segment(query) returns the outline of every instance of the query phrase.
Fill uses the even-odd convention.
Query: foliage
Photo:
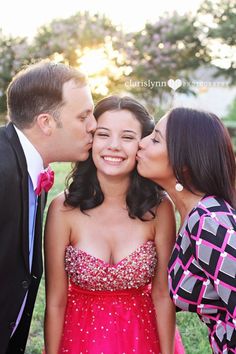
[[[124,37],[122,31],[114,26],[110,20],[102,14],[91,15],[87,12],[83,13],[78,13],[66,19],[55,19],[50,23],[39,28],[37,33],[30,44],[25,38],[20,38],[6,37],[0,32],[0,101],[1,106],[0,112],[6,111],[6,99],[5,92],[8,85],[12,78],[23,65],[45,58],[49,58],[53,60],[63,62],[72,66],[80,67],[81,60],[88,51],[92,51],[93,59],[93,64],[102,59],[98,57],[102,49],[102,54],[103,66],[100,70],[98,79],[98,73],[88,73],[95,101],[108,94],[108,92],[117,92],[123,88],[123,79],[126,69],[123,58],[121,56],[116,44],[121,42]],[[102,91],[102,86],[106,88]]]
[[[131,87],[132,92],[150,102],[155,101],[158,97],[160,104],[169,96],[171,90],[167,83],[169,79],[180,79],[184,82],[189,81],[190,74],[202,64],[210,61],[207,48],[203,46],[200,40],[200,29],[196,24],[196,17],[189,15],[180,15],[174,11],[174,13],[161,18],[154,24],[147,23],[145,29],[134,35],[131,34],[127,43],[127,48],[126,50],[130,65],[133,69],[130,77],[134,82],[141,82],[140,86]],[[193,93],[188,85],[183,85],[178,91],[188,93]],[[147,84],[151,82],[155,84],[152,88]]]
[[[231,104],[230,104],[227,115],[223,118],[228,121],[232,121],[236,122],[236,96]]]
[[[236,83],[236,38],[235,34],[236,18],[236,11],[235,2],[231,0],[205,0],[199,9],[198,14],[200,17],[203,16],[203,22],[202,20],[203,29],[207,34],[208,44],[218,46],[218,50],[211,53],[212,59],[216,64],[219,64],[217,76],[222,75],[228,78],[232,85]],[[227,63],[227,67],[221,67],[222,58]]]
[[[61,54],[65,62],[66,62],[73,66],[78,65],[77,61],[78,57],[77,52],[86,47],[90,47],[91,49],[103,43],[106,37],[114,34],[116,30],[109,19],[102,15],[91,15],[87,12],[83,13],[78,13],[66,19],[55,19],[50,24],[40,27],[35,37],[33,45],[37,51],[37,56],[40,58],[53,56],[54,53]]]
[[[5,36],[0,28],[0,113],[6,112],[6,99],[5,92],[10,81],[12,77],[19,69],[21,67],[29,62],[29,47],[26,38],[22,38],[18,37],[14,38],[11,36]]]
[[[115,26],[106,16],[97,14],[92,15],[88,12],[78,13],[70,17],[62,19],[55,19],[48,24],[41,27],[30,43],[25,38],[5,36],[0,29],[0,113],[6,111],[6,102],[5,91],[11,79],[22,66],[39,59],[48,57],[56,61],[60,61],[80,68],[88,74],[95,102],[102,97],[112,93],[129,92],[143,100],[153,114],[159,117],[162,109],[167,109],[172,103],[175,91],[168,86],[168,79],[182,79],[181,86],[177,91],[188,94],[195,94],[194,88],[188,84],[196,69],[213,61],[216,65],[222,57],[227,58],[228,68],[217,67],[217,75],[226,76],[231,84],[236,83],[235,56],[236,38],[234,34],[236,22],[236,10],[232,0],[205,0],[196,15],[172,13],[167,13],[155,23],[147,23],[141,32],[125,34],[120,28]],[[89,71],[83,70],[90,61]],[[219,51],[214,51],[217,42]]]
[[[223,118],[224,124],[227,128],[231,137],[231,139],[233,144],[235,155],[236,153],[236,96],[229,106],[227,115]]]
[[[102,97],[103,95],[107,95],[109,91],[117,91],[121,85],[122,79],[124,72],[123,63],[119,53],[115,48],[116,44],[122,37],[122,33],[120,29],[115,27],[108,18],[103,15],[91,15],[87,12],[83,13],[78,13],[66,19],[58,19],[54,20],[49,24],[41,27],[34,39],[33,46],[36,58],[48,57],[71,65],[77,67],[81,67],[81,61],[86,54],[90,51],[90,58],[86,60],[90,61],[92,56],[93,65],[96,66],[96,61],[103,61],[103,66],[100,70],[99,75],[100,80],[96,80],[97,72],[88,72],[95,101]]]

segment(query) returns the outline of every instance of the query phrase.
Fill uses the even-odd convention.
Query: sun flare
[[[124,59],[119,51],[113,49],[111,38],[107,37],[105,40],[105,45],[99,46],[96,48],[92,48],[86,47],[82,49],[78,49],[76,52],[78,56],[77,62],[79,70],[80,70],[87,75],[89,83],[93,92],[99,95],[106,96],[109,92],[109,82],[111,77],[118,81],[123,75],[127,75],[127,69],[119,65],[122,61]]]
[[[109,60],[106,56],[103,48],[91,49],[90,49],[86,47],[83,51],[83,53],[78,62],[81,71],[82,71],[89,76],[97,74],[105,70],[110,64]]]

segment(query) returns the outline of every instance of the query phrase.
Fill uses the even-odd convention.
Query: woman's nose
[[[147,140],[148,136],[147,136],[143,138],[142,138],[139,143],[139,149],[144,149],[146,145],[148,138]]]

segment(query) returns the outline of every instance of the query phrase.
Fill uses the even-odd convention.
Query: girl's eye
[[[98,133],[95,135],[103,137],[108,137],[108,134],[104,133]]]
[[[123,138],[129,140],[133,140],[135,138],[131,136],[123,136]]]
[[[154,144],[157,143],[159,143],[159,141],[154,138],[151,139]]]

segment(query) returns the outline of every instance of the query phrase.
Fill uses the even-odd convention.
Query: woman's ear
[[[51,115],[47,113],[43,113],[43,114],[38,115],[36,119],[36,123],[44,135],[50,136],[55,128],[56,124],[55,120]]]

